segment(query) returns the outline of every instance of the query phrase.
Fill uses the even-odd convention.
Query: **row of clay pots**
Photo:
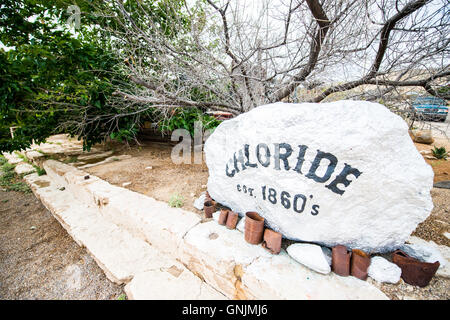
[[[344,245],[338,245],[332,248],[332,270],[337,274],[341,276],[347,276],[351,275],[358,278],[362,280],[366,280],[368,275],[368,268],[370,264],[371,259],[369,255],[363,251],[358,249],[353,249],[350,253]]]
[[[264,228],[264,224],[265,220],[256,212],[247,212],[245,219],[245,239],[248,243],[256,245],[262,243],[262,246],[273,254],[279,254],[281,250],[282,234],[270,229]]]
[[[350,253],[345,246],[339,245],[332,248],[332,268],[335,273],[342,276],[352,275],[362,280],[366,280],[368,275],[368,269],[371,260],[370,255],[361,250],[353,249]],[[423,287],[427,286],[438,269],[441,264],[437,261],[433,263],[423,262],[409,256],[404,252],[399,249],[392,253],[392,261],[402,269],[401,278],[407,283],[416,286]]]
[[[344,245],[338,245],[332,248],[332,270],[337,274],[341,276],[347,276],[351,275],[362,280],[366,280],[368,276],[368,269],[370,265],[371,259],[370,255],[363,251],[358,249],[354,249],[350,252]],[[401,276],[404,281],[409,284],[421,287],[427,286],[436,272],[440,265],[439,261],[432,263],[423,262],[409,256],[400,249],[392,253],[392,261],[401,268],[402,272]],[[270,229],[264,229],[264,219],[256,212],[247,212],[245,226],[245,239],[248,243],[256,245],[262,243],[262,246],[273,254],[278,254],[281,250],[282,235]],[[238,214],[230,210],[225,209],[221,209],[219,220],[219,224],[224,225],[229,229],[235,229],[238,221]],[[211,218],[216,209],[216,204],[207,191],[204,204],[205,218]]]
[[[208,218],[212,218],[213,213],[216,211],[216,204],[212,199],[208,192],[206,191],[205,199],[204,204],[204,209],[205,217]]]
[[[222,225],[227,225],[225,226],[229,229],[235,229],[238,221],[238,217],[239,217],[237,213],[230,210],[225,209],[221,209],[221,213],[220,214],[218,223]]]
[[[245,239],[248,243],[256,245],[262,243],[262,246],[273,254],[278,254],[281,250],[282,235],[281,234],[270,229],[264,229],[264,219],[256,212],[246,212],[245,230],[244,235],[245,235]],[[239,216],[237,213],[227,209],[221,209],[218,221],[219,225],[224,225],[229,229],[235,229],[238,221]],[[216,209],[215,203],[207,191],[205,199],[204,206],[205,218],[211,218]]]

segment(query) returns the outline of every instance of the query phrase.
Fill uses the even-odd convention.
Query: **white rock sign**
[[[408,134],[407,124],[399,117],[380,104],[361,101],[344,101],[317,104],[311,103],[294,104],[276,103],[258,107],[233,119],[222,122],[206,141],[204,150],[209,173],[208,190],[212,198],[242,215],[249,211],[256,211],[265,218],[269,227],[280,232],[288,239],[312,242],[332,246],[339,244],[372,252],[384,252],[396,249],[430,213],[433,206],[430,193],[433,183],[433,171],[416,149]]]

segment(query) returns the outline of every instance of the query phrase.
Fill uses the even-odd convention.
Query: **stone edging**
[[[243,234],[237,230],[229,230],[212,220],[203,220],[195,213],[177,208],[170,208],[168,204],[124,188],[118,187],[78,169],[54,160],[47,160],[42,163],[48,175],[39,177],[35,173],[24,177],[36,195],[53,214],[57,213],[51,202],[57,202],[57,197],[49,197],[47,202],[43,201],[44,193],[36,182],[45,179],[85,208],[90,212],[96,212],[102,220],[131,235],[133,239],[144,242],[161,256],[174,262],[172,267],[165,266],[161,267],[166,273],[160,273],[151,268],[135,272],[122,282],[128,282],[127,291],[129,298],[161,299],[157,289],[164,290],[171,278],[167,273],[176,274],[181,270],[187,269],[186,274],[193,274],[202,280],[199,285],[197,280],[191,277],[187,280],[178,281],[175,290],[193,291],[191,284],[195,282],[200,291],[184,293],[184,299],[211,299],[215,298],[242,299],[389,299],[379,289],[367,282],[351,277],[341,277],[333,273],[326,275],[317,273],[296,262],[283,251],[278,255],[272,255],[260,246],[254,246],[245,242]],[[69,219],[63,220],[57,218],[67,230],[71,228]],[[97,240],[106,235],[97,232]],[[101,262],[96,260],[102,268],[108,268]],[[217,295],[215,289],[222,294]]]

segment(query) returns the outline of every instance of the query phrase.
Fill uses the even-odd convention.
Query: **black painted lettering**
[[[276,204],[277,202],[276,196],[277,194],[276,190],[272,188],[268,188],[268,199],[272,204]]]
[[[242,171],[246,169],[244,156],[242,150],[237,151],[238,155],[236,158],[236,154],[235,152],[233,157],[234,163],[234,167],[237,173],[241,171],[239,170],[238,166],[238,162],[239,164],[240,162]]]
[[[265,143],[261,143],[257,145],[257,157],[258,161],[262,166],[267,167],[269,166],[270,162],[270,151],[268,147]],[[265,160],[263,163],[263,160],[261,158],[261,149],[264,149],[265,156]]]
[[[299,153],[297,159],[298,160],[296,166],[293,170],[299,173],[300,174],[302,174],[301,169],[304,162],[304,159],[306,151],[308,147],[305,145],[299,145]]]
[[[247,144],[244,145],[244,150],[246,161],[245,166],[250,167],[257,167],[257,164],[255,163],[250,163],[249,152],[249,145]]]
[[[288,209],[292,206],[291,205],[289,198],[291,197],[289,193],[285,191],[282,191],[281,194],[281,204],[287,209]]]
[[[352,180],[348,180],[347,177],[348,175],[352,174],[356,179],[360,176],[362,172],[355,168],[353,168],[349,165],[345,163],[345,165],[341,173],[329,184],[325,186],[325,187],[329,189],[333,192],[338,194],[341,195],[346,191],[344,190],[340,189],[336,186],[339,184],[343,184],[346,187],[350,184]]]
[[[226,167],[226,175],[230,177],[233,177],[235,175],[236,171],[233,169],[230,173],[229,171],[229,167],[227,162]]]
[[[302,194],[296,194],[293,201],[293,207],[294,211],[298,213],[302,213],[305,207],[306,201],[307,201],[306,197]],[[299,198],[300,198],[302,202],[300,210],[298,207],[299,206],[298,202]]]
[[[307,178],[312,179],[317,182],[323,183],[327,181],[331,176],[336,166],[338,161],[336,157],[330,153],[326,153],[319,150],[318,151],[314,160],[307,175],[306,176]],[[326,171],[323,177],[316,176],[316,172],[320,165],[320,162],[324,159],[325,159],[329,161],[331,163],[329,163]]]
[[[285,170],[289,170],[290,169],[288,159],[292,152],[292,148],[289,144],[285,143],[276,143],[274,144],[275,148],[274,159],[275,164],[274,169],[276,170],[280,170],[280,160],[284,161],[284,166]],[[286,149],[284,153],[280,153],[280,148]]]
[[[319,210],[319,205],[313,205],[312,208],[311,214],[315,216],[316,215],[319,213],[318,208]]]

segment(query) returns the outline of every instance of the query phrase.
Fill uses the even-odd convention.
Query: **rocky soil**
[[[98,300],[123,298],[123,288],[109,281],[101,270],[85,249],[78,246],[51,214],[32,193],[27,193],[11,191],[0,191],[0,299],[35,299],[56,300],[63,299]]]

